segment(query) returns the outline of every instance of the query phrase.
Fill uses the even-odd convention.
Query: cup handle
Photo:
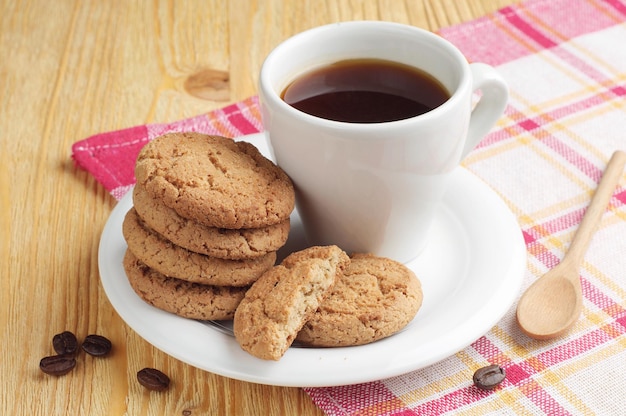
[[[472,112],[466,142],[461,157],[462,160],[467,156],[491,129],[503,113],[507,105],[509,93],[508,86],[503,78],[492,66],[482,63],[470,63],[470,70],[472,71],[473,83],[473,91],[481,91],[482,95]]]

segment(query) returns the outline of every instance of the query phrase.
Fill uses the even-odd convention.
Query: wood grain
[[[512,2],[508,0],[335,0],[317,1],[247,0],[145,1],[78,1],[1,0],[0,27],[0,273],[0,324],[3,331],[0,414],[180,415],[211,414],[318,415],[322,413],[301,389],[258,385],[234,380],[201,371],[167,356],[143,340],[120,319],[109,303],[98,280],[97,250],[100,233],[115,202],[90,175],[76,168],[70,160],[70,147],[74,142],[95,133],[151,122],[165,122],[198,114],[255,95],[258,70],[266,54],[280,41],[307,28],[340,20],[381,19],[402,22],[434,30],[484,15]],[[112,356],[102,359],[81,356],[74,372],[58,378],[45,375],[37,369],[40,358],[53,353],[51,339],[54,334],[68,329],[83,337],[93,332],[109,337],[115,346]],[[135,380],[136,371],[148,366],[159,368],[174,380],[171,389],[164,393],[147,392]]]

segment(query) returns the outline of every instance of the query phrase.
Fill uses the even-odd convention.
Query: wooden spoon
[[[582,309],[582,294],[579,273],[579,269],[591,239],[596,230],[612,196],[614,189],[621,178],[626,160],[626,153],[622,151],[616,151],[612,156],[589,206],[576,233],[567,253],[559,264],[536,281],[528,288],[519,301],[517,309],[517,321],[523,332],[534,339],[545,340],[557,337],[563,334],[577,321]]]

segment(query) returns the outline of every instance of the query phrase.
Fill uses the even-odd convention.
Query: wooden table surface
[[[371,19],[402,22],[433,30],[478,17],[513,2],[509,0],[341,0],[327,1],[237,0],[157,1],[146,2],[61,0],[57,1],[0,0],[0,269],[1,379],[0,415],[137,415],[148,414],[189,415],[211,414],[228,415],[318,415],[322,413],[301,389],[252,384],[208,373],[183,363],[154,348],[128,327],[111,307],[98,278],[97,251],[100,233],[116,201],[87,173],[75,167],[69,156],[72,143],[95,133],[147,123],[171,121],[212,110],[256,94],[257,73],[266,54],[283,39],[307,28],[340,20]],[[99,359],[81,355],[73,372],[59,378],[41,373],[38,360],[53,353],[51,337],[66,329],[82,338],[93,333],[107,336],[115,346],[112,355]],[[136,382],[136,372],[145,367],[157,367],[174,380],[168,392],[149,392]]]

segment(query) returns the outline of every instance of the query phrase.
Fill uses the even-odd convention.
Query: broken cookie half
[[[280,265],[275,266],[263,274],[250,288],[236,310],[233,323],[234,335],[243,350],[259,358],[269,360],[279,360],[290,346],[303,326],[317,310],[350,263],[350,259],[345,252],[336,246],[315,246],[292,254],[285,258]]]

